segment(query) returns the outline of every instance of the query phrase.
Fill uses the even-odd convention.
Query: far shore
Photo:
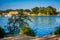
[[[60,16],[60,15],[20,15],[23,16]],[[1,16],[13,16],[11,15],[0,15]]]

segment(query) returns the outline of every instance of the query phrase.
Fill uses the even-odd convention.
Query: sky
[[[60,11],[60,0],[0,0],[0,10],[13,9],[32,9],[34,7],[44,7],[51,6],[57,9],[57,11]]]

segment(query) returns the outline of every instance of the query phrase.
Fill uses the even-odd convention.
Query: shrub
[[[0,26],[0,38],[4,37],[5,33],[4,29]]]
[[[60,35],[60,27],[57,27],[53,33],[52,31],[52,34],[59,35]]]
[[[33,30],[27,26],[25,26],[21,28],[20,32],[21,34],[25,34],[29,36],[35,36],[35,34],[34,30]]]

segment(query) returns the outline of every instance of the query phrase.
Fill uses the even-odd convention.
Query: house
[[[16,11],[10,11],[9,14],[11,15],[15,15],[19,13]]]
[[[6,15],[9,16],[10,16],[18,14],[18,12],[16,11],[11,11]]]

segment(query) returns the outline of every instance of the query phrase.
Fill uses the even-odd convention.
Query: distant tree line
[[[40,12],[40,14],[51,15],[55,15],[60,14],[60,12],[57,12],[56,8],[52,7],[53,6],[50,6],[46,7],[35,7],[30,10],[31,9],[24,9],[26,10],[22,9],[17,9],[14,11],[23,12],[21,13],[26,12],[28,12],[30,14],[34,14],[38,15]],[[7,12],[12,11],[12,9],[9,9],[5,10],[0,10],[0,14],[5,13],[9,13]]]

